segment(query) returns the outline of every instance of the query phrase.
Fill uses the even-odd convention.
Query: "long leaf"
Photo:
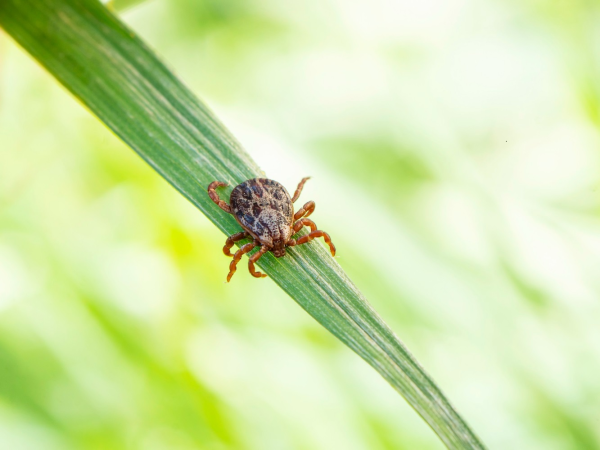
[[[235,220],[212,203],[206,193],[206,187],[212,180],[224,180],[233,186],[246,179],[264,175],[256,164],[211,112],[160,62],[151,50],[103,6],[95,0],[0,0],[0,25],[25,49],[100,119],[223,231],[228,235],[240,230]],[[276,259],[269,253],[259,261],[262,269],[306,311],[378,371],[410,404],[427,422],[449,448],[485,448],[446,399],[440,390],[389,328],[382,321],[323,246],[314,243],[291,249],[285,258]]]

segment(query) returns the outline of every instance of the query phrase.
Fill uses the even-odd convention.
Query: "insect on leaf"
[[[234,187],[243,180],[265,176],[256,164],[212,113],[159,61],[152,51],[97,0],[1,0],[0,5],[0,25],[25,49],[91,111],[227,235],[241,231],[234,218],[215,205],[207,194],[206,188],[213,180],[221,180]],[[278,259],[268,252],[260,261],[261,268],[308,313],[373,367],[394,387],[425,420],[450,449],[481,449],[483,445],[432,380],[394,334],[377,315],[341,268],[322,245],[303,245],[289,250],[285,258]]]

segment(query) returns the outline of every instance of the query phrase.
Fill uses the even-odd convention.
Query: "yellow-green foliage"
[[[316,222],[334,237],[342,267],[414,352],[491,448],[598,448],[599,444],[597,376],[599,372],[597,210],[597,97],[589,64],[591,45],[581,31],[588,11],[566,6],[541,7],[537,2],[302,2],[153,0],[124,13],[124,18],[212,108],[269,176],[292,188],[302,176],[313,175],[301,199],[317,201]],[[358,313],[362,300],[316,242],[284,263],[265,259],[269,280],[254,280],[243,269],[225,286],[228,260],[220,254],[225,236],[70,96],[13,43],[0,34],[0,445],[11,449],[422,449],[442,447],[432,432],[378,376],[293,304],[273,280],[344,340],[382,371],[406,396],[413,392],[398,368],[412,367],[399,346],[385,354],[357,325],[370,311],[345,324],[334,300],[352,299],[349,311]],[[220,128],[206,129],[210,115],[158,65],[145,72],[133,57],[139,43],[126,33],[104,41],[82,1],[33,2],[0,0],[0,24],[21,40],[28,30],[39,30],[24,44],[96,113],[143,155],[157,158],[156,168],[226,232],[238,229],[209,202],[203,189],[213,177],[238,181],[259,171]],[[461,448],[471,439],[460,420],[451,426],[434,401],[409,397],[450,445]],[[52,40],[75,30],[91,33],[88,40]],[[385,326],[362,324],[367,329],[394,343]],[[426,378],[417,378],[416,388],[439,395]],[[8,24],[21,7],[30,21]],[[341,283],[329,292],[331,272]],[[332,309],[320,317],[320,299]],[[178,99],[193,115],[179,114]]]

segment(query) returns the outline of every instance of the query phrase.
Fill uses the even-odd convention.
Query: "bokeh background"
[[[316,200],[315,222],[331,234],[339,250],[338,260],[375,307],[417,357],[488,446],[495,449],[600,449],[600,133],[600,12],[595,2],[524,0],[310,0],[286,3],[276,0],[150,0],[121,12],[122,17],[168,64],[216,113],[269,175],[292,190],[302,176],[313,175],[300,200]],[[441,449],[443,445],[397,393],[358,357],[322,329],[269,280],[255,280],[243,269],[226,285],[228,260],[220,253],[226,237],[83,108],[8,37],[0,33],[0,447],[4,449],[283,450]]]

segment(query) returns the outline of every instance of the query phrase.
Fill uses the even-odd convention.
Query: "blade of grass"
[[[212,180],[224,180],[234,186],[245,179],[264,175],[255,163],[210,111],[180,82],[134,34],[96,0],[0,0],[0,25],[25,49],[100,119],[178,190],[195,205],[227,235],[240,230],[233,218],[215,206],[206,194],[206,187]],[[260,267],[307,312],[372,366],[392,385],[427,422],[449,448],[466,449],[482,449],[483,445],[451,405],[440,390],[394,334],[377,315],[339,266],[320,244],[291,248],[288,258],[276,259],[269,253],[261,259]]]

